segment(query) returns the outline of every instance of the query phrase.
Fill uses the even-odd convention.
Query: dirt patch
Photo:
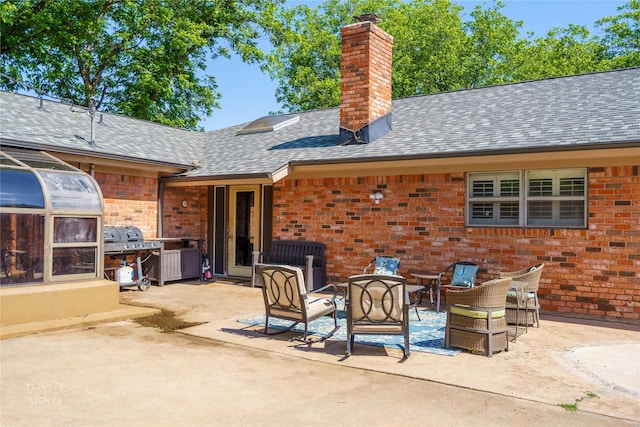
[[[176,317],[176,313],[162,308],[160,312],[152,315],[134,319],[134,321],[142,326],[158,328],[165,332],[177,330],[200,325],[207,322],[187,322]]]

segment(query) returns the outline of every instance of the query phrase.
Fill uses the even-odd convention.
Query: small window
[[[52,266],[52,276],[58,276],[75,275],[88,274],[95,277],[96,271],[96,263],[99,244],[98,235],[98,219],[94,217],[61,217],[54,217],[53,255]]]
[[[548,227],[586,227],[587,209],[586,186],[586,169],[563,169],[561,170],[541,170],[517,172],[482,173],[468,174],[467,213],[467,225],[478,225]],[[524,187],[527,191],[520,191]]]
[[[469,214],[468,223],[472,225],[518,225],[520,215],[519,205],[520,183],[520,174],[516,172],[500,174],[478,174],[470,175],[469,183],[471,195],[468,200],[468,207]]]
[[[584,169],[569,169],[567,170],[551,170],[527,171],[527,184],[528,188],[526,201],[527,205],[527,226],[549,226],[586,227],[586,174]]]

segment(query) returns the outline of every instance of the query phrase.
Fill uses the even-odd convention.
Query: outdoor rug
[[[437,313],[431,310],[419,309],[420,321],[417,316],[413,307],[410,311],[410,350],[449,356],[454,356],[462,351],[458,348],[444,348],[444,339],[446,320],[446,313]],[[391,335],[355,335],[355,343],[359,344],[401,349],[403,348],[403,337]],[[332,317],[325,316],[309,323],[308,335],[324,336],[332,330],[334,326]],[[346,314],[343,301],[337,300],[338,310],[337,314],[339,329],[331,336],[331,340],[346,341]],[[264,327],[265,315],[260,315],[246,319],[239,319],[238,322],[245,324]],[[286,329],[294,322],[272,318],[269,327],[275,329]],[[302,334],[304,330],[304,324],[300,323],[290,331]]]

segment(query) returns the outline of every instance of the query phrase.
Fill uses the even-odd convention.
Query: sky
[[[281,109],[275,98],[276,82],[271,81],[268,75],[262,73],[257,64],[245,64],[236,57],[229,59],[219,59],[210,68],[218,84],[218,91],[223,95],[220,101],[221,109],[214,110],[213,115],[202,120],[200,125],[207,131],[223,128],[252,121]],[[595,21],[601,18],[618,14],[617,8],[628,1],[604,0],[501,0],[506,6],[500,11],[507,17],[515,21],[523,21],[522,36],[529,32],[541,37],[554,27],[566,27],[570,24],[583,25],[593,31]],[[463,15],[469,13],[478,4],[492,4],[492,1],[474,1],[452,0],[457,4],[464,7]],[[322,3],[321,1],[289,1],[290,4],[301,3],[316,7]]]

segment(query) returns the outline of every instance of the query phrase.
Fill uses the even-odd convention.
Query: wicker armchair
[[[437,284],[436,299],[436,311],[440,312],[441,298],[441,293],[442,289],[455,288],[473,288],[478,270],[479,266],[473,262],[467,261],[458,261],[448,266],[443,273],[440,273]]]
[[[445,333],[445,348],[454,347],[462,348],[474,352],[480,352],[488,357],[492,357],[493,353],[508,349],[508,338],[507,325],[505,317],[505,305],[507,292],[512,282],[511,278],[489,280],[473,288],[461,290],[447,289],[445,294],[449,305]]]
[[[540,278],[545,264],[541,264],[516,271],[508,272],[503,272],[499,274],[499,278],[509,278],[513,279],[512,288],[507,295],[506,308],[507,312],[506,316],[508,324],[523,325],[527,327],[530,325],[539,327],[539,312],[540,306],[538,298],[538,291]]]

